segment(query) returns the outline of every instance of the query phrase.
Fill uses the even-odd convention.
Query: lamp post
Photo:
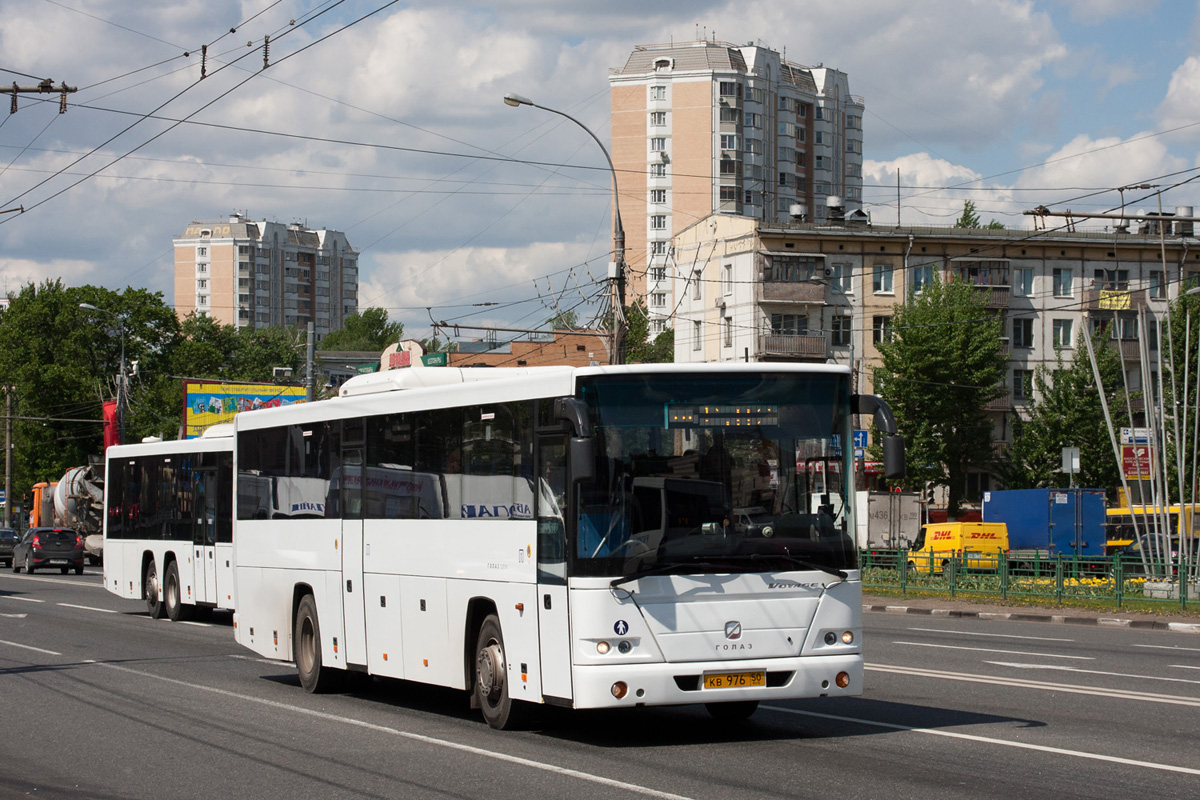
[[[613,339],[610,355],[610,364],[624,364],[624,355],[625,321],[624,316],[625,294],[625,236],[620,216],[617,174],[608,150],[592,130],[577,119],[561,111],[540,105],[525,97],[509,92],[503,99],[505,104],[514,107],[526,105],[564,117],[583,129],[598,144],[606,159],[611,175],[614,213],[613,254],[614,258],[612,273],[609,277],[615,284],[613,303],[614,320]]]
[[[126,321],[125,317],[109,310],[99,308],[91,304],[85,303],[80,303],[79,307],[87,311],[98,312],[112,316],[118,324],[121,338],[120,367],[117,390],[117,406],[116,410],[118,429],[118,435],[117,444],[125,444],[124,415],[126,371],[125,350],[126,328]]]

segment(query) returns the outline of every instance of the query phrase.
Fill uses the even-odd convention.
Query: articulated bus
[[[168,616],[173,622],[194,616],[198,610],[234,609],[232,540],[233,492],[233,424],[211,426],[201,438],[110,446],[106,453],[104,536],[104,587],[123,598],[144,599],[151,617]]]
[[[817,484],[803,464],[832,457],[832,436],[851,439],[851,413],[873,414],[884,433],[896,434],[890,411],[877,397],[851,394],[849,369],[823,365],[726,364],[397,370],[351,378],[330,401],[238,414],[236,426],[235,635],[238,642],[265,657],[294,662],[305,690],[327,691],[351,671],[467,690],[491,727],[510,728],[538,703],[586,709],[700,703],[722,719],[749,716],[762,700],[862,693],[861,582],[854,533],[850,448]],[[308,486],[310,514],[270,517],[253,498],[266,479]],[[903,440],[884,436],[886,460],[893,477],[903,471]],[[770,524],[738,525],[732,509],[755,507]]]

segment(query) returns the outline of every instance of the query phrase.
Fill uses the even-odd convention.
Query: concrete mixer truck
[[[53,489],[54,525],[73,529],[84,537],[85,554],[91,564],[96,565],[101,563],[103,547],[103,513],[104,503],[103,480],[103,466],[99,465],[94,469],[92,465],[69,468]]]

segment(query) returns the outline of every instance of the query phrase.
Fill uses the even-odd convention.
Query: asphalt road
[[[638,798],[1001,798],[1196,797],[1200,789],[1200,636],[1161,631],[877,613],[866,613],[867,685],[863,698],[772,703],[746,724],[717,723],[698,707],[625,713],[554,711],[532,731],[496,732],[487,728],[462,694],[394,681],[372,681],[341,694],[314,696],[303,693],[290,665],[264,661],[234,644],[227,614],[199,624],[149,620],[140,604],[119,599],[103,591],[96,568],[82,576],[0,574],[0,797],[146,798],[235,797],[274,798]]]

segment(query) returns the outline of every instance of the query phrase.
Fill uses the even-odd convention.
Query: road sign
[[[859,448],[865,448],[867,445],[867,431],[856,429],[853,432],[854,447]]]
[[[447,366],[448,362],[448,356],[446,352],[437,352],[421,356],[421,361],[424,366]]]
[[[1152,470],[1153,448],[1147,445],[1122,445],[1122,471],[1126,478],[1151,478]]]
[[[1142,427],[1133,428],[1127,427],[1121,427],[1121,443],[1129,445],[1138,444],[1150,444],[1150,432],[1148,428]]]

